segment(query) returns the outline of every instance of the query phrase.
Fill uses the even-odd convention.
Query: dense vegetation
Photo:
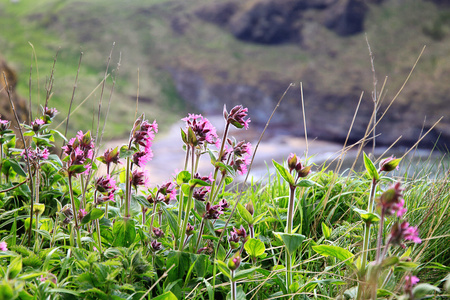
[[[99,153],[100,136],[80,131],[69,140],[52,128],[57,109],[45,107],[31,124],[21,124],[19,137],[10,129],[15,120],[0,120],[0,242],[0,299],[278,299],[373,299],[377,298],[418,299],[425,297],[449,297],[449,194],[450,188],[448,168],[440,163],[432,176],[429,165],[418,172],[411,165],[403,175],[396,171],[399,164],[408,164],[391,156],[380,161],[379,168],[364,154],[365,173],[348,170],[343,174],[314,166],[292,153],[284,163],[273,161],[277,174],[269,174],[265,182],[233,183],[236,174],[246,174],[251,163],[252,145],[228,135],[230,127],[247,129],[250,121],[246,107],[237,106],[228,111],[224,108],[224,136],[219,138],[213,125],[201,115],[189,114],[180,133],[186,149],[186,160],[171,180],[154,187],[148,186],[146,163],[153,155],[151,149],[158,125],[140,116],[133,124],[128,143]],[[210,175],[197,173],[198,160],[203,154],[211,158]],[[61,156],[48,152],[56,139],[64,140]],[[16,141],[24,137],[27,141],[24,149],[16,149]]]

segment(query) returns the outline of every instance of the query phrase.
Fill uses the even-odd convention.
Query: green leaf
[[[230,279],[231,279],[231,275],[229,270],[227,264],[224,264],[226,263],[220,260],[216,260],[217,267],[219,268],[220,272],[221,272]]]
[[[294,186],[295,182],[294,178],[292,176],[286,168],[285,168],[274,160],[273,159],[273,164],[277,170],[281,177],[282,176],[285,180],[285,181],[289,183],[289,185]]]
[[[304,187],[321,186],[319,184],[311,180],[307,179],[302,179],[304,180],[300,180],[296,185],[298,187]]]
[[[69,172],[77,174],[81,173],[87,170],[86,169],[83,165],[73,165],[68,168],[68,170]]]
[[[127,149],[129,148],[125,145],[124,145],[120,148],[119,157],[120,158],[122,159],[127,158],[133,155],[135,151],[132,149]]]
[[[206,186],[210,186],[212,185],[200,179],[198,179],[194,178],[194,179],[189,180],[189,186],[192,187]]]
[[[397,264],[399,262],[399,258],[396,256],[392,256],[384,259],[383,260],[380,267],[383,268],[390,267]]]
[[[244,247],[246,251],[252,258],[256,258],[259,257],[264,254],[265,250],[265,246],[263,242],[258,239],[252,238],[251,238],[245,243]]]
[[[379,175],[377,170],[375,166],[368,156],[364,152],[363,154],[365,167],[371,179],[376,180],[380,179],[379,178]]]
[[[12,259],[7,271],[8,276],[7,274],[8,279],[13,279],[21,272],[22,268],[22,258],[21,256],[17,256],[13,259]]]
[[[319,254],[326,257],[331,256],[345,262],[348,266],[352,266],[353,260],[354,255],[352,253],[345,249],[337,246],[327,245],[318,245],[316,246],[312,246],[313,250]]]
[[[359,214],[362,220],[366,223],[375,223],[379,221],[380,219],[380,218],[377,214],[373,213],[369,213],[368,211],[354,207],[353,206],[352,210]]]
[[[301,245],[303,241],[306,237],[304,235],[298,234],[293,234],[295,233],[290,234],[278,232],[274,232],[274,235],[279,236],[282,240],[284,244],[285,245],[289,255],[292,255]]]
[[[135,224],[133,219],[130,219],[126,220],[119,220],[114,223],[113,230],[113,235],[115,238],[114,243],[113,241],[113,246],[118,247],[122,246],[123,247],[128,247],[134,242],[136,237],[136,233]]]
[[[91,221],[95,220],[100,219],[103,217],[105,212],[102,210],[98,208],[93,208],[86,216],[85,215],[81,221],[82,225],[86,224]]]
[[[198,143],[197,138],[192,128],[192,127],[189,126],[188,129],[187,137],[188,141],[188,144],[191,145],[196,146]]]
[[[153,204],[149,203],[150,202],[146,199],[147,198],[141,195],[138,195],[132,194],[132,199],[137,202],[142,206],[149,208],[153,208]]]
[[[414,299],[420,299],[428,295],[434,294],[436,292],[440,293],[440,289],[437,287],[427,283],[423,283],[416,285],[413,289],[412,294],[413,292]]]
[[[26,173],[18,162],[14,160],[8,160],[12,168],[17,174],[21,176],[26,177],[27,175]]]
[[[184,183],[188,183],[191,178],[191,174],[187,171],[182,171],[178,173],[176,180],[177,184],[180,185]]]
[[[240,215],[248,224],[253,224],[253,218],[249,211],[245,208],[242,204],[238,203],[237,208]]]
[[[169,225],[171,229],[174,234],[177,234],[178,228],[178,226],[176,218],[171,211],[167,210],[166,206],[164,205],[160,205],[160,206],[164,212],[164,213],[166,217],[169,222]]]
[[[170,291],[168,291],[156,297],[152,298],[154,300],[178,300],[176,296]]]
[[[322,225],[322,229],[323,235],[325,239],[329,239],[331,235],[332,231],[330,229],[326,224],[322,222],[321,227]]]

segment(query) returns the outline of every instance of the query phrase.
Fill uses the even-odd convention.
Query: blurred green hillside
[[[116,0],[78,1],[74,0],[21,0],[16,3],[5,1],[0,2],[0,52],[15,69],[20,77],[19,92],[23,97],[28,98],[30,67],[32,63],[32,97],[35,107],[45,99],[44,86],[50,75],[55,54],[58,53],[51,105],[60,109],[59,122],[65,117],[72,92],[81,51],[83,56],[75,98],[74,107],[87,97],[102,80],[113,43],[115,44],[109,70],[111,74],[103,98],[103,116],[105,112],[113,78],[117,78],[106,134],[108,139],[126,136],[135,114],[137,90],[139,89],[139,112],[145,112],[149,119],[156,118],[163,128],[194,108],[196,99],[188,99],[190,94],[183,90],[182,80],[172,78],[182,70],[186,70],[203,80],[205,88],[222,86],[224,91],[217,100],[226,99],[228,86],[253,87],[263,94],[277,100],[283,90],[292,82],[303,82],[311,123],[309,129],[319,136],[329,129],[319,129],[320,119],[335,115],[341,116],[331,126],[347,130],[361,91],[365,91],[367,108],[360,110],[368,114],[371,109],[372,74],[369,55],[364,33],[368,36],[375,58],[375,64],[380,90],[386,75],[388,79],[384,97],[386,105],[401,86],[424,45],[428,46],[412,77],[394,106],[392,120],[403,124],[386,126],[398,128],[396,134],[411,127],[408,123],[415,120],[419,130],[427,116],[425,129],[435,121],[438,114],[449,116],[450,87],[447,82],[450,77],[450,13],[448,8],[428,1],[416,0],[406,2],[396,0],[368,1],[369,10],[364,22],[364,32],[343,37],[311,21],[304,26],[302,42],[267,45],[246,42],[235,38],[227,29],[198,17],[198,11],[221,1]],[[71,118],[71,130],[91,129],[102,89],[97,89],[88,101]],[[299,90],[294,89],[285,102],[285,112],[281,111],[279,125],[286,125],[283,120],[292,119],[289,106],[299,108]],[[260,107],[268,113],[259,112],[260,123],[271,112],[273,100]],[[328,107],[319,101],[328,101],[330,95],[343,100]],[[448,123],[444,123],[437,129],[449,133]],[[251,0],[240,9],[246,9],[259,0]],[[34,46],[37,58],[37,67],[29,43]],[[406,110],[410,117],[404,118],[400,114]],[[121,56],[120,69],[116,71]],[[39,70],[39,95],[37,80]],[[308,100],[314,101],[309,107]]]

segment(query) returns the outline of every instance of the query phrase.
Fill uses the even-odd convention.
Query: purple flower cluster
[[[134,143],[138,150],[133,155],[133,163],[140,167],[144,167],[149,160],[153,157],[153,154],[151,148],[155,135],[158,131],[158,125],[156,122],[150,123],[146,120],[145,120],[140,123],[140,127],[134,133],[132,139],[132,143]]]
[[[69,171],[69,175],[77,174],[82,173],[86,174],[91,167],[91,163],[93,155],[94,147],[94,143],[90,135],[89,131],[85,134],[81,131],[79,131],[75,138],[70,139],[69,143],[61,148],[65,151],[63,152],[69,156],[67,164]],[[80,166],[80,165],[84,167],[84,171],[80,172],[74,169],[71,171],[71,166]]]
[[[20,155],[26,160],[27,158],[27,152],[28,154],[28,159],[32,162],[36,162],[40,160],[44,160],[48,159],[49,154],[49,150],[46,148],[41,149],[39,148],[34,149],[30,147],[26,150],[28,151],[23,150]]]
[[[45,121],[39,118],[38,118],[31,122],[32,131],[33,130],[35,132],[39,132],[46,123]]]
[[[248,112],[248,108],[243,108],[243,106],[241,105],[237,105],[231,109],[229,113],[227,112],[226,107],[225,105],[224,107],[223,114],[224,118],[227,123],[227,124],[231,124],[238,128],[243,128],[248,129],[249,125],[250,121],[251,122],[250,118],[245,119],[247,116]]]
[[[8,251],[7,247],[7,243],[5,241],[1,241],[3,242],[0,242],[0,251]]]
[[[58,113],[57,109],[55,108],[51,108],[45,107],[43,110],[43,114],[45,119],[45,123],[48,124]]]
[[[221,161],[226,163],[233,167],[233,168],[238,174],[243,175],[248,172],[248,167],[251,161],[252,147],[251,143],[243,141],[236,143],[227,138],[227,142],[224,146],[224,150],[220,158]]]
[[[134,170],[131,175],[130,182],[131,180],[131,185],[135,187],[136,190],[138,186],[150,187],[149,176],[149,171],[147,170]]]
[[[219,139],[215,128],[208,119],[199,114],[190,114],[181,120],[186,122],[186,128],[184,131],[184,135],[183,140],[186,144],[194,146],[202,146],[205,142],[209,144],[213,144],[219,147],[220,143],[220,139]],[[189,131],[193,131],[195,138],[190,136]]]
[[[311,173],[311,166],[304,166],[301,162],[299,158],[293,153],[291,153],[288,157],[287,163],[288,162],[289,171],[292,172],[294,169],[297,174],[297,178],[301,178],[305,177]]]
[[[96,200],[97,203],[103,203],[108,201],[112,201],[115,202],[114,197],[115,192],[119,189],[118,188],[114,179],[110,177],[109,173],[108,175],[98,178],[95,183],[96,191],[100,193],[100,195],[97,195]]]
[[[402,217],[406,213],[407,209],[404,207],[405,203],[402,193],[403,189],[398,181],[397,183],[393,184],[390,188],[383,193],[378,200],[382,208],[384,214],[389,215],[397,215],[397,217]]]
[[[221,214],[223,214],[225,209],[229,207],[229,206],[228,202],[224,199],[223,199],[216,205],[211,205],[211,203],[209,202],[207,202],[205,210],[205,213],[203,214],[203,218],[208,219],[215,220],[219,218]]]
[[[6,120],[4,120],[0,119],[0,135],[3,135],[5,131],[6,132],[9,129],[10,125],[10,121]]]
[[[172,201],[176,200],[176,187],[174,183],[170,182],[166,182],[166,183],[160,186],[158,186],[158,188],[157,192],[155,196],[151,195],[148,196],[147,199],[150,203],[163,202],[167,203],[168,205],[170,201]]]
[[[410,226],[408,222],[405,221],[401,223],[398,222],[394,224],[391,230],[390,237],[389,241],[393,244],[395,244],[399,245],[403,248],[405,248],[405,245],[401,242],[406,241],[411,241],[415,243],[421,243],[422,240],[419,238],[418,233],[418,228],[415,226]]]

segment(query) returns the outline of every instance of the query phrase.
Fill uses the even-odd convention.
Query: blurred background
[[[339,150],[346,138],[360,99],[361,103],[348,142],[356,142],[364,136],[374,110],[374,73],[376,78],[377,120],[384,116],[376,128],[376,145],[384,149],[401,137],[396,144],[397,148],[411,146],[442,117],[444,117],[420,144],[421,149],[436,147],[445,152],[450,141],[450,0],[188,0],[102,0],[88,1],[66,0],[0,0],[0,67],[15,90],[13,95],[23,120],[30,116],[27,108],[32,101],[31,117],[37,116],[46,98],[48,87],[53,85],[49,106],[60,110],[56,123],[63,132],[71,98],[74,92],[72,110],[86,100],[70,118],[68,137],[80,130],[95,130],[102,89],[99,85],[107,72],[101,110],[102,122],[106,115],[109,97],[111,102],[104,138],[107,145],[126,139],[136,115],[144,112],[149,120],[157,119],[161,129],[159,149],[157,140],[154,145],[165,159],[154,157],[164,162],[174,157],[169,149],[181,147],[178,120],[188,113],[201,113],[214,120],[219,130],[224,126],[220,118],[224,103],[230,108],[238,103],[248,107],[252,128],[242,137],[252,141],[257,139],[280,97],[292,83],[272,121],[261,149],[261,156],[276,153],[280,155],[290,152],[302,153],[305,148],[300,84],[302,84],[310,153],[330,153]],[[8,99],[2,90],[0,101],[0,114],[11,119]],[[418,63],[403,89],[403,85],[419,56]],[[375,73],[373,72],[367,39],[370,45]],[[81,63],[75,91],[74,86],[82,52]]]

